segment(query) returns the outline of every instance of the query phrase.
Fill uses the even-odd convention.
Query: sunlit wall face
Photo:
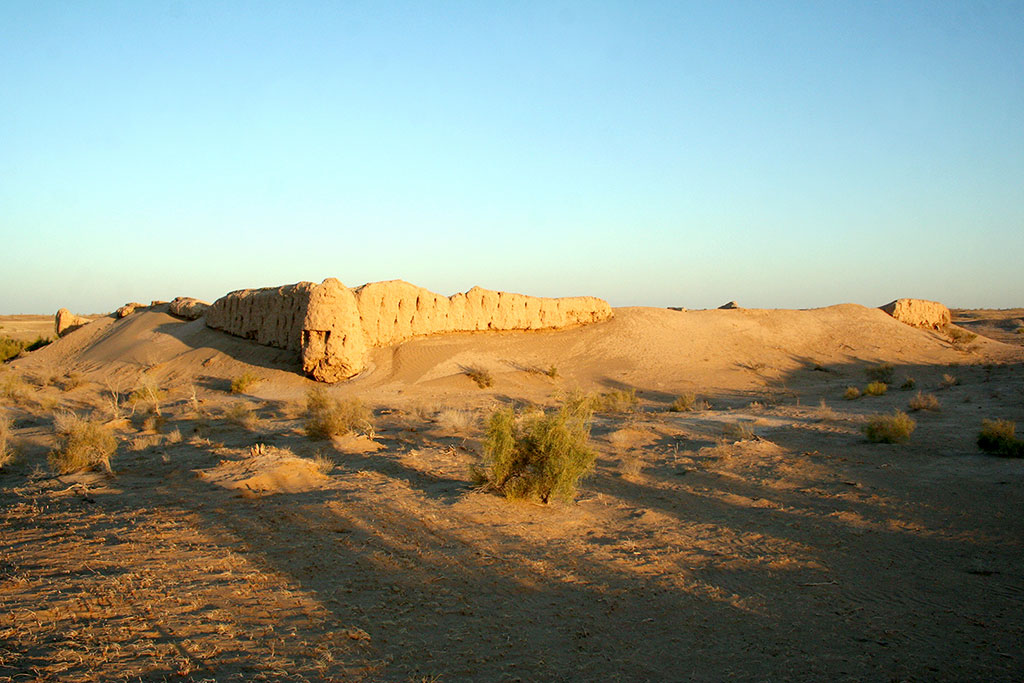
[[[124,302],[189,295],[212,299],[234,288],[338,277],[350,285],[398,277],[446,294],[476,285],[540,295],[594,294],[619,305],[710,307],[734,299],[747,306],[804,307],[851,301],[875,306],[902,295],[930,298],[961,306],[1014,306],[1024,301],[1019,262],[1024,234],[1024,25],[1019,4],[929,3],[844,4],[740,3],[523,3],[516,6],[324,3],[292,5],[169,2],[99,6],[27,3],[0,6],[0,89],[0,186],[0,313],[109,310]]]

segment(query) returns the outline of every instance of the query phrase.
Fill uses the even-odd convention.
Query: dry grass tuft
[[[643,469],[643,463],[641,459],[634,455],[627,454],[620,457],[618,469],[621,476],[625,478],[635,478],[639,476]]]
[[[752,429],[748,425],[736,422],[723,425],[722,433],[724,439],[732,441],[743,441],[754,440],[756,436]]]
[[[900,390],[906,391],[913,390],[916,386],[916,381],[913,377],[905,376],[903,383],[899,386]]]
[[[635,389],[617,389],[607,392],[601,393],[588,399],[584,397],[582,400],[589,401],[591,410],[597,412],[609,412],[614,413],[625,412],[629,412],[635,409],[638,404],[638,400]]]
[[[151,378],[145,378],[140,384],[129,396],[129,401],[131,405],[131,412],[133,415],[139,406],[148,406],[149,411],[156,415],[160,415],[161,402],[166,399],[166,392],[157,386],[156,382]]]
[[[865,373],[868,379],[872,382],[876,382],[883,383],[887,385],[893,382],[895,368],[891,363],[882,363],[875,366],[866,368]]]
[[[441,410],[434,416],[433,421],[440,427],[451,432],[468,432],[474,430],[477,426],[479,416],[473,411],[447,408]]]
[[[818,411],[817,411],[819,419],[824,420],[832,420],[836,419],[837,415],[833,409],[828,406],[824,398],[822,398],[819,403]]]
[[[464,374],[474,381],[480,388],[488,388],[492,386],[494,382],[492,375],[488,370],[478,367],[469,367],[464,369]]]
[[[844,392],[843,398],[847,400],[854,400],[860,398],[861,392],[859,388],[854,386],[848,386]]]
[[[57,446],[50,454],[49,461],[54,470],[59,474],[101,469],[111,473],[110,460],[117,450],[117,441],[111,430],[101,423],[89,420],[72,413],[63,413],[54,417],[54,426],[57,433]]]
[[[246,393],[250,388],[263,381],[259,376],[247,371],[231,380],[230,391],[233,394],[239,394]]]
[[[669,412],[688,412],[694,410],[697,401],[697,397],[695,393],[689,392],[683,394],[676,398],[669,408]]]
[[[12,421],[6,417],[0,417],[0,470],[13,462],[17,454],[17,452],[14,446],[12,433],[13,425]]]
[[[335,469],[336,465],[334,460],[318,451],[312,456],[312,460],[321,474],[328,475]]]
[[[251,405],[247,402],[243,400],[234,403],[225,408],[223,415],[226,420],[244,428],[249,430],[253,430],[259,425],[260,421],[258,416]]]
[[[1024,457],[1024,441],[1015,437],[1015,422],[1008,420],[992,420],[984,419],[982,423],[982,428],[977,439],[978,446],[987,453],[1003,457],[1010,457],[1017,458]]]
[[[886,383],[879,381],[875,381],[868,384],[863,393],[867,396],[881,396],[887,393],[888,387]]]
[[[891,415],[873,415],[864,429],[866,436],[871,442],[882,443],[903,443],[909,441],[910,436],[916,428],[916,422],[902,411],[897,410]]]
[[[952,375],[947,373],[943,375],[943,378],[940,384],[940,389],[947,389],[960,384],[959,379]]]
[[[910,410],[915,411],[925,410],[932,411],[939,411],[941,408],[938,398],[932,394],[924,394],[919,391],[909,402],[908,406]]]
[[[343,400],[331,398],[325,389],[316,386],[307,393],[305,431],[310,438],[329,438],[353,432],[362,432],[373,438],[374,432],[371,411],[359,399],[353,398]]]

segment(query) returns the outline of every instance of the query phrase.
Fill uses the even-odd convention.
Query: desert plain
[[[1024,460],[985,454],[976,443],[983,419],[1024,420],[1024,310],[954,310],[952,327],[921,330],[873,308],[850,304],[807,310],[615,308],[610,320],[559,330],[464,332],[426,336],[367,350],[366,368],[350,380],[326,385],[302,375],[296,352],[261,345],[171,314],[166,303],[103,317],[0,366],[0,417],[9,421],[10,460],[0,470],[0,681],[216,680],[349,681],[1013,681],[1024,677]],[[497,408],[550,409],[574,390],[597,397],[590,438],[597,464],[569,501],[514,501],[474,485],[472,470],[481,460],[488,416]],[[58,474],[48,460],[69,413],[101,421],[117,438],[110,470]],[[310,438],[303,425],[307,395],[319,385],[337,399],[357,398],[373,413],[369,426],[335,438]],[[871,417],[905,410],[917,425],[906,443],[871,443],[863,430]],[[53,316],[0,316],[0,337],[53,336]],[[884,394],[843,398],[880,378],[889,380]],[[918,395],[930,397],[927,410],[909,408]]]

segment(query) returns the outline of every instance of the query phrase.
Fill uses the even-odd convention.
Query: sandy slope
[[[560,332],[464,334],[420,339],[374,353],[370,370],[330,391],[363,399],[375,408],[375,435],[316,442],[303,436],[299,402],[312,383],[297,374],[295,357],[176,319],[158,308],[117,320],[106,317],[13,364],[0,375],[5,414],[13,418],[21,459],[0,472],[0,679],[101,680],[122,677],[197,680],[1017,680],[1023,668],[1023,463],[982,456],[973,442],[982,416],[1024,420],[1024,350],[982,338],[960,351],[941,335],[904,326],[875,309],[844,305],[809,311],[673,311],[643,308],[618,309],[611,322]],[[577,387],[591,391],[637,389],[637,409],[596,415],[593,433],[599,465],[574,504],[516,504],[470,489],[468,467],[479,456],[482,415],[508,399],[551,404],[558,393]],[[112,387],[125,393],[146,380],[166,389],[158,420],[144,402],[117,425],[121,442],[112,477],[95,474],[48,477],[44,462],[53,441],[53,413],[63,407],[103,413]],[[906,407],[912,392],[895,388],[907,377],[942,401],[940,413],[914,413],[918,428],[908,445],[870,444],[860,430],[870,414]],[[865,368],[882,361],[894,364],[895,386],[883,397],[843,401],[845,386],[866,384]],[[691,413],[665,412],[673,398],[695,390],[711,407]],[[227,393],[228,382],[245,371],[265,379],[240,396]],[[463,372],[481,366],[495,377],[491,389],[479,389]],[[325,477],[309,465],[317,453],[337,464]],[[751,440],[723,436],[738,424],[754,432]],[[62,392],[68,373],[79,373],[86,383]],[[558,377],[532,372],[554,366]]]

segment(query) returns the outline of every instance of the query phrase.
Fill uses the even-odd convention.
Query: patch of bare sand
[[[1023,420],[1024,367],[1018,350],[982,340],[976,350],[957,349],[939,334],[908,328],[871,309],[843,306],[815,311],[671,311],[621,308],[612,322],[560,333],[482,334],[420,339],[375,355],[373,369],[330,392],[365,399],[375,410],[375,436],[313,442],[303,434],[300,402],[309,383],[277,352],[146,310],[75,339],[82,330],[4,369],[28,388],[4,399],[20,456],[0,473],[0,677],[95,681],[117,678],[344,680],[860,680],[864,679],[1015,680],[1023,668],[1024,600],[1018,567],[1024,536],[1022,463],[982,456],[973,442],[982,416]],[[592,431],[599,463],[574,504],[545,506],[507,501],[472,489],[468,466],[480,458],[484,416],[491,407],[512,401],[550,405],[558,394],[578,387],[589,391],[636,390],[640,403],[630,411],[597,413]],[[50,477],[45,464],[56,410],[108,411],[107,372],[134,373],[160,381],[159,417],[145,401],[122,419],[114,476]],[[196,469],[243,481],[271,470],[244,464],[257,443],[288,450],[301,460],[323,454],[337,465],[314,486],[292,491],[275,485],[256,496],[201,481]],[[870,445],[860,431],[870,415],[904,408],[918,389],[940,396],[939,413],[913,413],[918,425],[909,445]],[[866,384],[866,367],[891,362],[896,382],[884,396],[844,401],[845,386]],[[87,374],[89,382],[70,391],[42,379],[48,364]],[[667,412],[682,391],[696,391],[711,407],[685,413]],[[246,371],[264,379],[243,396],[228,394],[229,380]],[[468,364],[486,364],[496,382],[482,390],[463,374]],[[915,379],[915,391],[899,391],[905,376]],[[750,429],[750,438],[735,438],[737,423]],[[558,367],[554,378],[529,369]],[[239,401],[256,419],[240,420]]]

